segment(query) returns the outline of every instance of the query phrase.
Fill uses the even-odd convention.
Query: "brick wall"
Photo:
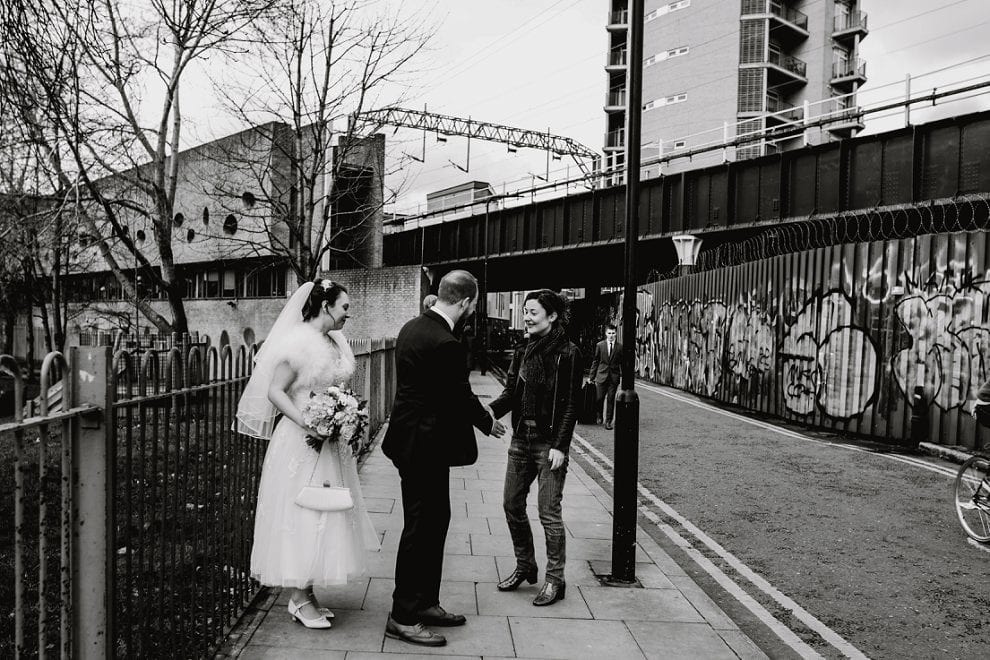
[[[422,299],[429,293],[429,282],[418,265],[371,269],[329,271],[322,275],[340,283],[347,287],[350,298],[352,318],[346,324],[344,332],[351,339],[395,337],[405,322],[419,314]]]

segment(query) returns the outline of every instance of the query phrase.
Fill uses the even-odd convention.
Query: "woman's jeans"
[[[546,538],[547,558],[546,581],[560,584],[564,582],[565,544],[565,533],[562,518],[561,502],[568,461],[566,457],[563,465],[556,470],[550,470],[549,452],[550,446],[546,437],[539,433],[536,427],[529,425],[524,421],[513,435],[508,453],[508,460],[504,485],[503,504],[507,522],[513,542],[517,568],[527,573],[535,573],[537,569],[532,533],[526,509],[528,492],[534,479],[538,481],[538,511]]]

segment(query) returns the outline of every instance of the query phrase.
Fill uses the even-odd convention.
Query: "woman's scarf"
[[[540,337],[530,339],[526,347],[523,357],[520,375],[524,382],[524,387],[522,399],[522,418],[536,420],[539,402],[551,384],[547,375],[547,364],[548,360],[559,353],[567,341],[566,334],[560,326],[554,325],[548,333]]]

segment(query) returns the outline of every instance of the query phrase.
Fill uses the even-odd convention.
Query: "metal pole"
[[[76,379],[74,385],[78,404],[99,406],[99,412],[73,421],[72,462],[75,468],[72,477],[73,502],[75,507],[72,546],[72,558],[73,658],[111,658],[114,654],[114,563],[116,556],[114,529],[114,457],[112,399],[112,361],[111,348],[76,348],[72,363],[75,371],[67,377]]]
[[[484,316],[481,320],[483,332],[482,337],[481,364],[479,365],[483,375],[487,372],[489,355],[490,339],[490,312],[488,304],[488,296],[490,289],[488,279],[489,235],[489,224],[490,204],[498,198],[490,197],[486,200],[485,209],[483,247],[484,251],[483,268],[483,283],[485,299],[483,309]]]
[[[911,76],[909,72],[905,76],[905,94],[904,117],[905,128],[911,125],[911,109],[910,105],[911,95]]]
[[[644,7],[644,0],[632,0],[629,21],[629,54],[627,87],[626,148],[626,208],[623,319],[622,326],[623,354],[621,368],[621,386],[616,398],[614,446],[615,473],[613,498],[614,503],[612,547],[612,581],[622,583],[635,582],[635,553],[636,547],[639,423],[639,402],[633,375],[636,325],[636,266],[635,253],[638,236],[639,185],[641,156],[640,152]]]

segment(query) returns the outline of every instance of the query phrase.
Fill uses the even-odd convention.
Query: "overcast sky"
[[[436,112],[566,135],[598,151],[603,146],[604,115],[607,0],[431,0],[420,5],[435,16],[436,34],[429,51],[421,57],[405,105],[419,109],[424,105]],[[861,8],[869,14],[869,34],[862,44],[861,55],[867,62],[868,82],[859,95],[861,106],[903,94],[905,74],[911,73],[918,92],[990,72],[990,46],[985,37],[990,25],[990,0],[862,0]],[[510,188],[545,172],[545,154],[521,149],[515,154],[508,154],[505,147],[472,140],[469,173],[462,173],[448,161],[466,165],[466,140],[450,137],[445,144],[428,135],[425,164],[412,163],[406,172],[404,196],[395,209],[407,211],[423,201],[427,192],[471,180],[490,181],[499,191],[507,180]],[[979,98],[914,112],[914,122],[990,107],[990,93]],[[423,133],[401,129],[395,134],[387,132],[387,141],[397,149],[419,154]],[[225,132],[223,124],[202,116],[189,137],[199,143]],[[884,120],[869,122],[867,131],[887,130],[903,123],[902,111]],[[380,0],[371,4],[377,8],[400,5],[405,13],[411,6],[398,0]],[[567,161],[551,162],[551,168],[564,168]],[[736,0],[693,0],[697,3],[740,1]],[[963,66],[952,65],[982,57]],[[647,9],[658,3],[647,0]]]

